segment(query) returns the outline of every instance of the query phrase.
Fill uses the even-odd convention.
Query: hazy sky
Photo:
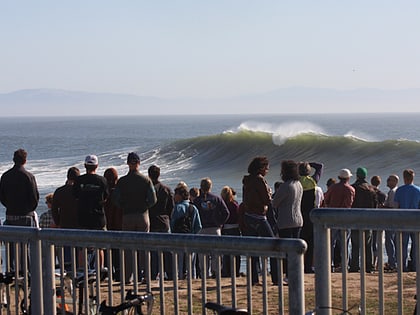
[[[51,88],[97,92],[110,92],[163,97],[224,97],[256,93],[296,86],[350,89],[363,87],[393,89],[420,87],[420,41],[418,36],[420,28],[420,1],[288,1],[270,0],[252,1],[248,0],[108,1],[101,0],[77,1],[36,1],[0,1],[0,93],[29,88]]]

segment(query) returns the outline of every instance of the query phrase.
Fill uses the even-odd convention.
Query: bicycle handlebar
[[[135,307],[138,313],[141,315],[145,314],[148,315],[152,314],[152,310],[154,301],[153,293],[149,292],[143,295],[136,295],[132,294],[130,289],[126,297],[127,301],[115,306],[107,306],[105,300],[100,304],[99,309],[99,314],[104,315],[115,315],[119,312]],[[146,304],[146,313],[143,313],[141,306]]]

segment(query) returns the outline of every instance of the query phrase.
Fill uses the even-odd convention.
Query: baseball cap
[[[86,156],[85,160],[85,164],[88,165],[98,165],[98,157],[95,155],[90,155]]]
[[[341,169],[339,172],[338,177],[341,178],[346,179],[351,177],[352,175],[350,170],[348,169]]]
[[[130,152],[127,157],[127,164],[133,164],[138,163],[140,162],[140,158],[138,154],[134,152]]]

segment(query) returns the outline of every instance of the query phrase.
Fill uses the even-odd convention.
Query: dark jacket
[[[366,180],[362,179],[357,179],[355,183],[352,184],[352,186],[355,190],[355,195],[354,200],[352,206],[352,208],[376,208],[378,204],[377,196],[376,193]]]
[[[129,173],[118,180],[113,196],[114,203],[123,210],[123,214],[129,214],[142,213],[146,211],[157,202],[156,194],[151,180],[137,171],[130,171]]]
[[[266,215],[266,214],[271,203],[271,197],[268,185],[262,175],[245,175],[242,180],[243,186],[243,202],[247,213],[261,215]]]
[[[92,229],[103,229],[106,225],[106,220],[104,208],[104,204],[109,194],[107,182],[104,177],[96,174],[84,174],[77,178],[73,187],[73,191],[76,198],[77,199],[79,224],[81,228]]]
[[[221,227],[227,220],[230,214],[228,209],[225,203],[222,198],[209,192],[205,194],[200,191],[200,196],[194,200],[194,204],[199,211],[200,218],[201,220],[202,228],[215,227]]]
[[[35,177],[22,166],[16,164],[15,166],[3,174],[0,181],[0,201],[6,208],[6,215],[24,216],[27,215],[36,209],[39,201],[39,194]]]
[[[170,188],[158,181],[154,186],[157,198],[157,201],[155,205],[149,208],[150,228],[150,232],[168,232],[170,229],[170,217],[174,208],[174,202],[173,195]]]
[[[74,195],[73,190],[73,185],[67,184],[56,189],[54,193],[52,208],[52,213],[54,221],[59,227],[64,228],[79,228],[78,215],[77,204],[77,200]]]

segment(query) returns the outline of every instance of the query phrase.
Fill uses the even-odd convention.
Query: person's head
[[[70,167],[67,172],[67,179],[66,183],[72,185],[76,179],[76,178],[80,176],[80,170],[76,167]]]
[[[95,172],[98,166],[98,157],[95,155],[87,155],[85,159],[85,167],[87,172]]]
[[[367,169],[364,167],[358,167],[356,171],[356,175],[358,179],[365,179],[367,176]]]
[[[195,198],[199,197],[200,193],[199,188],[195,187],[192,187],[189,191],[190,196],[190,200],[193,202]]]
[[[399,177],[395,174],[391,174],[393,175],[389,175],[387,179],[387,186],[391,189],[395,188],[398,184],[399,180]]]
[[[175,202],[179,202],[185,200],[189,200],[190,196],[188,189],[184,186],[177,186],[175,189],[174,194],[174,198]]]
[[[299,164],[299,175],[302,176],[306,176],[310,175],[312,169],[309,163],[307,162],[302,162],[300,163]]]
[[[207,177],[208,178],[203,178],[200,183],[200,188],[201,192],[206,193],[210,192],[212,187],[212,183],[211,179]]]
[[[159,167],[155,165],[151,165],[148,169],[148,175],[150,179],[154,182],[157,182],[160,176],[160,169]]]
[[[338,178],[341,181],[349,181],[350,177],[353,176],[350,170],[348,169],[342,169],[339,171]]]
[[[49,210],[52,206],[53,200],[53,193],[50,193],[45,196],[45,201],[47,205],[47,206]]]
[[[410,169],[405,169],[403,172],[404,183],[407,184],[412,184],[414,181],[414,177],[415,175],[414,170]]]
[[[381,185],[381,180],[380,176],[376,175],[374,176],[372,176],[371,181],[371,185],[375,187],[379,187],[380,183]]]
[[[188,190],[188,186],[184,181],[180,181],[176,186],[176,188],[181,187],[186,187],[184,188]]]
[[[111,167],[106,169],[103,176],[104,176],[107,181],[109,189],[110,188],[114,188],[117,182],[118,178],[118,173],[116,169]]]
[[[281,174],[280,174],[283,181],[285,182],[289,180],[299,180],[298,164],[295,161],[291,160],[283,160],[281,164]]]
[[[327,189],[332,186],[332,185],[336,183],[336,182],[335,178],[329,178],[326,183]]]
[[[20,166],[25,164],[27,160],[27,152],[23,149],[19,149],[14,152],[13,161],[16,165]]]
[[[263,156],[258,156],[260,157],[255,157],[250,163],[248,167],[248,173],[252,175],[256,175],[261,174],[259,175],[265,176],[269,169],[269,161],[267,157]]]
[[[221,191],[221,195],[222,199],[226,202],[232,202],[234,200],[235,192],[232,188],[228,186],[224,186]]]
[[[137,169],[139,169],[138,168],[140,164],[140,158],[138,154],[134,152],[130,152],[127,157],[127,165],[128,165],[130,170]]]

